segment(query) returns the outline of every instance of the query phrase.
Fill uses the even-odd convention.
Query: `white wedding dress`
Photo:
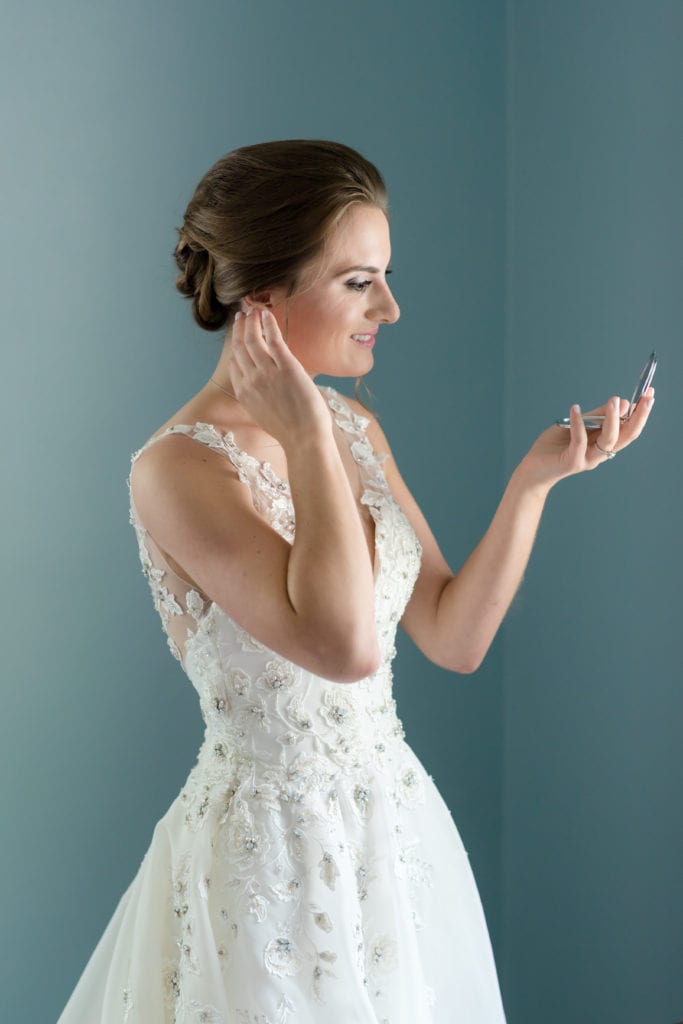
[[[57,1024],[504,1024],[505,1019],[486,922],[465,849],[441,794],[405,739],[392,694],[392,664],[396,629],[419,572],[421,550],[417,537],[388,489],[380,461],[365,435],[366,419],[355,414],[332,388],[320,388],[363,476],[363,499],[375,522],[376,620],[382,655],[380,669],[360,682],[339,684],[323,679],[276,654],[240,628],[218,607],[172,571],[136,514],[131,483],[133,463],[146,446],[171,433],[183,433],[228,458],[251,493],[255,507],[289,543],[294,538],[294,511],[288,484],[208,423],[172,426],[132,455],[128,486],[141,563],[172,652],[196,688],[206,726],[204,742],[182,790],[156,827],[138,872],[119,903]]]

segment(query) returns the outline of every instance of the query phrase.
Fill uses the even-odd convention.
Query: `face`
[[[377,333],[381,326],[395,322],[401,313],[385,279],[390,257],[390,239],[387,218],[381,209],[368,205],[354,205],[346,213],[329,238],[325,254],[304,270],[300,291],[287,302],[285,288],[272,290],[270,294],[271,307],[289,347],[312,377],[322,373],[337,377],[357,377],[367,373],[374,364],[373,346],[383,337]]]

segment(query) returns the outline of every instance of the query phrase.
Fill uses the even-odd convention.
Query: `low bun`
[[[193,300],[192,305],[193,316],[198,325],[208,331],[216,331],[225,327],[230,317],[230,309],[219,300],[215,292],[214,275],[214,260],[208,250],[192,246],[188,240],[182,233],[174,254],[176,263],[180,272],[176,280],[176,287],[181,294]]]

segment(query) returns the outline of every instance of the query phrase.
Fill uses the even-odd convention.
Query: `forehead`
[[[323,252],[303,269],[300,279],[300,287],[306,291],[323,279],[332,279],[342,272],[352,267],[373,266],[383,270],[390,258],[390,241],[388,220],[382,209],[366,204],[356,204],[348,209],[327,237]]]
[[[339,262],[349,255],[360,264],[381,262],[387,259],[390,241],[388,220],[383,211],[377,207],[364,204],[356,204],[348,209],[329,235],[326,247],[327,263]]]

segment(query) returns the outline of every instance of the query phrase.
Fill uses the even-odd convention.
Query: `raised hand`
[[[229,360],[230,376],[235,396],[257,423],[286,448],[317,431],[331,429],[331,421],[328,408],[320,392],[299,361],[289,349],[282,336],[276,319],[270,311],[251,310],[245,315],[238,313],[232,330]]]
[[[630,418],[622,420],[629,407],[628,400],[616,396],[585,415],[604,416],[600,429],[586,429],[579,406],[573,406],[570,411],[570,429],[554,425],[541,434],[522,461],[520,466],[529,482],[550,487],[563,478],[577,473],[594,469],[615,456],[639,437],[645,426],[654,402],[654,388],[650,386],[640,399]]]

